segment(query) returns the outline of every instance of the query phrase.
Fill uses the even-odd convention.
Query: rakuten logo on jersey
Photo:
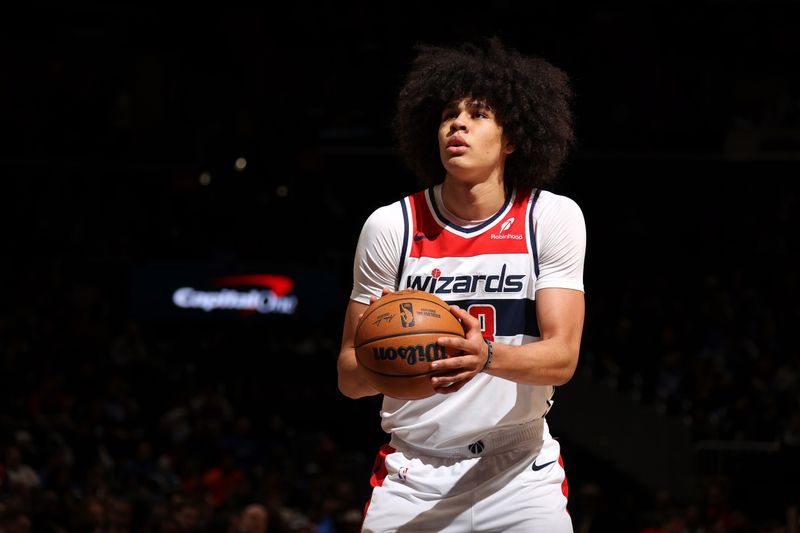
[[[503,233],[508,230],[509,230],[515,221],[515,217],[511,217],[503,222],[498,232],[490,234],[490,239],[495,240],[503,240],[507,239],[518,240],[523,240],[523,234],[519,234]]]
[[[434,269],[430,276],[408,276],[406,283],[407,288],[438,294],[453,294],[474,293],[482,291],[486,293],[515,293],[522,292],[525,275],[507,275],[507,265],[504,264],[499,275],[478,275],[442,276],[439,269]]]

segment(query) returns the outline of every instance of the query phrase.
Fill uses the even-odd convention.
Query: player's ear
[[[516,146],[507,136],[504,131],[501,138],[503,154],[508,155],[514,152],[516,148]]]

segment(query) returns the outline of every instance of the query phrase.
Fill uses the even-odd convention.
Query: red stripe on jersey
[[[395,449],[388,444],[384,444],[379,450],[373,465],[372,475],[370,479],[370,484],[373,488],[382,486],[383,481],[387,475],[385,460],[388,455],[395,452]],[[366,516],[371,501],[371,497],[365,505],[362,518],[362,529],[363,527],[363,522]]]
[[[565,472],[565,476],[561,486],[563,495],[568,499],[568,484],[566,474]],[[562,455],[559,455],[558,462],[558,463],[565,471],[563,460],[561,456]]]
[[[412,229],[412,242],[410,256],[415,258],[424,257],[440,258],[445,257],[467,257],[485,254],[528,253],[526,238],[527,226],[525,217],[528,202],[530,198],[530,191],[522,191],[517,193],[513,204],[506,215],[498,218],[490,229],[476,236],[463,236],[447,230],[437,220],[426,202],[426,191],[421,191],[409,197],[409,203],[411,207]]]

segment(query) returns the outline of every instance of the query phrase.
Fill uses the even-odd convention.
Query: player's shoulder
[[[365,232],[370,235],[375,236],[387,232],[397,233],[398,232],[402,233],[406,224],[405,220],[407,216],[404,212],[404,204],[407,198],[403,198],[381,206],[373,210],[366,220],[363,227]]]
[[[576,201],[567,196],[558,194],[545,190],[540,190],[534,209],[534,218],[549,216],[583,217],[581,208]]]
[[[403,211],[402,202],[405,200],[400,200],[375,208],[367,218],[366,223],[374,225],[381,225],[395,222],[398,218],[402,222]]]

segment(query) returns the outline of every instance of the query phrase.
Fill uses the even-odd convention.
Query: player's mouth
[[[446,148],[447,152],[453,154],[460,154],[466,152],[470,145],[460,136],[457,135],[450,138],[447,143]]]

